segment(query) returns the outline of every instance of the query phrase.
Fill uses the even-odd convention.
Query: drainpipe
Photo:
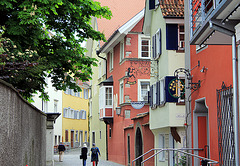
[[[236,47],[236,37],[234,34],[232,37],[232,54],[233,72],[233,105],[234,127],[234,131],[235,149],[235,165],[238,166],[239,166],[239,147],[238,130],[238,95],[237,91],[238,89],[237,84],[238,86],[237,73],[237,64]]]
[[[108,160],[108,132],[107,123],[106,126],[106,160]],[[106,61],[106,74],[105,72],[106,76],[106,81],[107,79],[107,59],[103,57],[102,58],[99,54],[101,53],[99,52],[101,51],[97,50],[96,53],[98,57]]]
[[[97,49],[96,53],[98,57],[106,61],[106,80],[107,78],[107,59],[103,57],[102,57],[99,55],[100,53],[99,49],[98,51]]]

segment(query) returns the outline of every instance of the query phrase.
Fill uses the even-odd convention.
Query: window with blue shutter
[[[167,50],[178,50],[178,24],[167,24],[166,27],[166,46]]]
[[[155,9],[155,0],[149,0],[149,10]]]
[[[171,95],[175,93],[174,90],[168,88],[171,86],[170,82],[171,84],[173,80],[176,80],[176,77],[174,76],[166,76],[165,79],[165,86],[166,98],[166,102],[178,102],[178,98],[172,96],[174,95]]]

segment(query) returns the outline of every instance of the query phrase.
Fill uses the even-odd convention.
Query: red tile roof
[[[163,16],[166,17],[184,17],[184,0],[159,0],[160,5],[162,12]]]

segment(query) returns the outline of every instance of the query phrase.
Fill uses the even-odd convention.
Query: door
[[[74,145],[74,131],[71,131],[71,146],[73,149]]]
[[[142,142],[143,144],[142,135],[140,128],[138,127],[136,132],[136,136],[135,151],[135,156],[136,158],[143,154],[143,147]],[[136,166],[141,166],[141,161],[142,163],[143,159],[142,157],[136,161]]]

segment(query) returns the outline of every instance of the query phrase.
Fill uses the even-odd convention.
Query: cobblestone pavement
[[[81,161],[79,157],[80,155],[80,148],[75,148],[77,149],[72,149],[67,152],[65,152],[63,158],[63,162],[59,162],[59,157],[56,153],[56,155],[54,155],[54,166],[80,166],[84,165],[82,163],[82,159]],[[115,163],[109,161],[101,160],[101,156],[100,159],[98,166],[122,166],[122,165]],[[87,166],[92,166],[91,160],[89,155],[87,161]]]

